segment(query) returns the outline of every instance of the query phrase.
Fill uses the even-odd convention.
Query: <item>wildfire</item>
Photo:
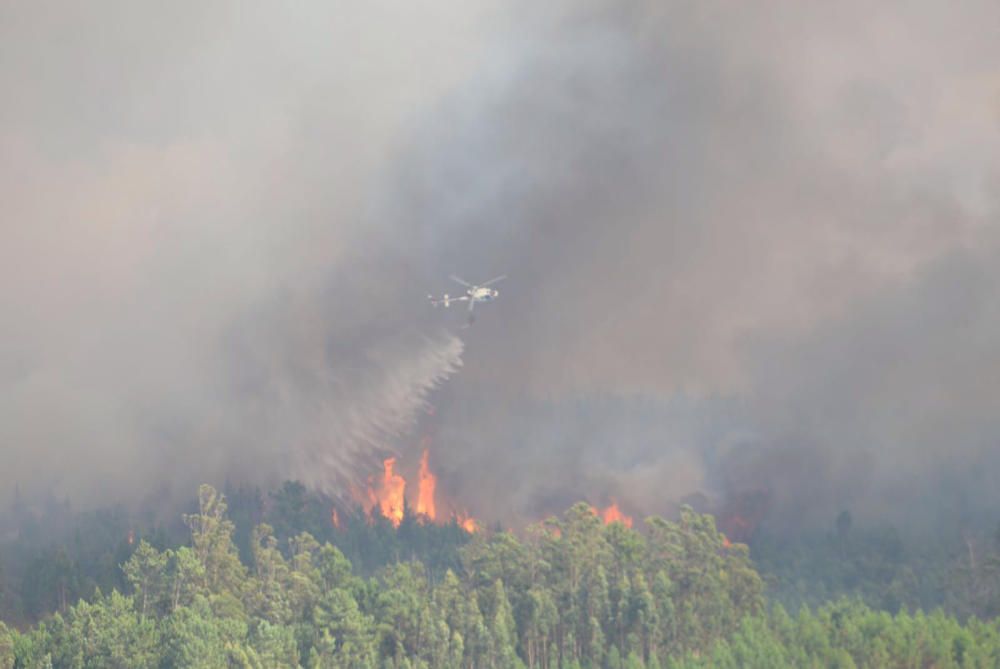
[[[374,497],[383,516],[390,520],[394,526],[398,527],[404,516],[406,480],[394,472],[396,460],[393,456],[383,461],[384,473],[380,488],[376,491],[369,487],[369,498]]]
[[[397,459],[390,457],[383,461],[384,472],[381,477],[369,477],[367,491],[352,489],[351,493],[355,500],[366,509],[370,519],[377,514],[390,520],[395,527],[399,527],[405,515],[406,479],[396,471]],[[431,471],[429,463],[429,450],[425,448],[422,453],[418,474],[415,500],[411,499],[411,505],[419,522],[432,522],[445,523],[453,519],[457,524],[470,533],[476,531],[478,527],[477,521],[466,513],[454,511],[453,507],[444,517],[438,517],[437,476]],[[340,527],[340,521],[335,508],[331,513],[331,521],[335,527]]]
[[[457,524],[469,533],[473,533],[477,531],[478,526],[474,518],[465,513],[456,513],[455,518]]]
[[[419,471],[418,496],[416,507],[416,513],[425,517],[433,521],[436,517],[435,496],[435,492],[437,480],[435,475],[430,472],[428,461],[429,457],[429,452],[426,448],[422,454]]]
[[[438,500],[437,477],[431,470],[429,449],[425,447],[421,453],[416,486],[411,486],[410,505],[418,522],[447,524],[452,521],[469,533],[478,532],[481,527],[477,520],[463,510],[459,510],[447,500]],[[394,456],[383,460],[383,472],[381,476],[371,476],[368,481],[367,490],[353,489],[352,496],[366,509],[370,521],[379,515],[389,520],[394,527],[399,527],[406,513],[406,498],[407,482],[403,475],[396,471],[397,461]],[[609,505],[601,509],[591,506],[591,511],[607,525],[618,522],[629,528],[633,528],[633,518],[622,511],[615,499],[611,499]],[[342,524],[336,509],[331,509],[331,522],[338,530]],[[426,446],[430,439],[425,439],[422,445]]]
[[[729,495],[724,506],[716,514],[718,527],[731,541],[739,543],[747,543],[754,535],[758,526],[766,516],[769,506],[770,496],[767,490],[748,490]]]
[[[614,522],[620,522],[630,529],[633,525],[633,518],[623,513],[615,500],[611,500],[612,504],[601,511],[594,507],[591,507],[592,512],[603,520],[604,524],[610,524]]]
[[[448,498],[439,499],[437,487],[438,478],[430,468],[429,438],[425,438],[417,472],[417,483],[410,486],[409,507],[406,498],[407,480],[397,470],[397,458],[390,457],[383,460],[383,474],[369,476],[366,489],[351,486],[350,494],[366,513],[370,525],[380,516],[388,520],[398,529],[410,508],[413,521],[422,524],[448,525],[454,523],[470,534],[482,531],[484,527],[479,521]],[[747,543],[766,514],[769,498],[767,491],[753,490],[730,496],[725,506],[715,512],[721,546],[725,551],[735,545]],[[631,529],[634,523],[633,517],[625,513],[614,498],[609,498],[610,504],[602,508],[589,505],[589,511],[605,525],[620,523]],[[331,525],[340,531],[343,527],[337,508],[332,508],[330,512]],[[562,534],[558,526],[543,525],[545,531],[558,540]],[[128,544],[134,543],[134,533],[129,531]],[[413,471],[405,467],[403,471]]]

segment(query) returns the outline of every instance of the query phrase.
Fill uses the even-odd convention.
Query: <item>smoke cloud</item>
[[[37,3],[0,10],[0,81],[10,102],[0,112],[0,198],[6,203],[0,250],[0,442],[6,461],[0,484],[92,501],[228,477],[270,482],[291,475],[333,495],[391,450],[416,457],[418,421],[434,433],[432,459],[446,491],[483,518],[528,518],[586,496],[597,504],[615,496],[633,513],[664,512],[687,495],[766,488],[776,523],[824,522],[847,505],[856,515],[943,515],[989,504],[1000,373],[996,220],[1000,190],[1000,53],[992,28],[1000,17],[996,3],[843,3],[827,8],[782,1],[751,9],[721,2],[586,2],[331,6],[321,3],[278,9],[217,2],[150,10],[111,1],[80,11]],[[448,290],[452,271],[472,281],[509,274],[472,328],[460,330],[465,315],[428,309],[423,297]]]

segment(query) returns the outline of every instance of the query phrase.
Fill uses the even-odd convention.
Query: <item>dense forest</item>
[[[985,554],[974,570],[956,565],[953,574],[957,616],[939,609],[928,616],[913,606],[926,597],[893,532],[851,530],[842,519],[823,541],[805,542],[781,561],[768,553],[776,541],[761,538],[762,563],[790,570],[785,582],[757,573],[748,546],[730,542],[716,528],[714,517],[684,508],[676,519],[648,518],[641,529],[604,521],[585,503],[515,534],[498,527],[468,532],[455,522],[435,526],[408,512],[397,528],[386,519],[345,513],[333,524],[328,502],[292,482],[265,497],[255,490],[228,490],[228,496],[203,485],[196,506],[175,525],[143,527],[119,509],[80,516],[59,542],[46,542],[41,532],[46,520],[21,509],[17,539],[4,542],[1,605],[9,625],[0,624],[0,669],[12,667],[537,667],[541,668],[764,667],[1000,667],[1000,632],[987,599],[996,560]],[[820,556],[813,569],[831,572],[790,607],[782,605],[806,574],[800,563],[809,555]],[[808,607],[822,592],[829,601]]]

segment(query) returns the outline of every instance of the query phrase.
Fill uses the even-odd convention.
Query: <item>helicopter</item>
[[[476,303],[493,301],[498,297],[499,291],[489,286],[506,278],[506,274],[499,276],[477,285],[469,282],[453,274],[448,278],[466,287],[465,295],[458,296],[452,296],[446,293],[440,298],[436,298],[431,295],[427,296],[433,306],[443,306],[447,308],[454,302],[468,302],[468,309],[470,317]]]

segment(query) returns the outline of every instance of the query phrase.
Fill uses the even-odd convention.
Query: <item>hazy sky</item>
[[[973,499],[1000,463],[994,455],[1000,402],[1000,248],[996,230],[1000,181],[1000,6],[993,2],[767,3],[749,8],[729,2],[572,2],[294,3],[5,3],[0,12],[0,413],[0,485],[69,495],[83,503],[193,486],[199,479],[300,477],[332,493],[393,449],[413,460],[420,431],[430,431],[446,489],[486,516],[491,506],[507,517],[587,497],[623,496],[637,511],[659,511],[689,492],[769,487],[780,511],[812,502],[818,516],[850,503],[885,513],[962,489]],[[462,315],[428,310],[424,296],[449,290],[452,271],[473,280],[510,275],[473,327],[461,331]]]

